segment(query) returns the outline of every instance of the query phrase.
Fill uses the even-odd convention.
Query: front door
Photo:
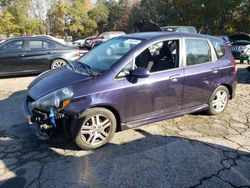
[[[147,78],[138,79],[138,83],[134,84],[128,81],[125,83],[127,86],[127,95],[128,101],[126,101],[126,116],[127,122],[131,122],[147,118],[149,119],[155,117],[165,114],[171,113],[180,110],[182,106],[183,82],[183,73],[184,73],[182,68],[176,70],[172,70],[160,73],[152,74]]]
[[[36,72],[41,72],[49,69],[50,67],[52,52],[50,48],[49,50],[49,42],[39,39],[30,39],[28,43],[28,50],[26,54],[25,61],[26,62],[22,65],[28,70]]]
[[[147,78],[139,78],[136,82],[131,82],[130,77],[131,76],[127,76],[127,80],[125,80],[126,92],[127,100],[125,101],[126,115],[126,122],[136,122],[145,119],[149,119],[170,113],[180,110],[182,106],[183,84],[184,78],[183,79],[184,71],[180,64],[179,51],[180,41],[177,39],[173,40],[168,40],[155,43],[142,51],[139,55],[134,58],[134,68],[142,67],[150,71],[150,76]]]
[[[15,73],[22,72],[26,69],[23,69],[22,64],[24,60],[26,54],[25,49],[25,40],[17,39],[19,40],[13,40],[5,43],[1,45],[0,50],[0,75],[5,75]]]

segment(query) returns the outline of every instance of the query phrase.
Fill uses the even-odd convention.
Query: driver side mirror
[[[132,77],[139,78],[146,78],[150,76],[150,73],[148,69],[141,67],[137,67],[137,68],[131,71],[130,74]]]

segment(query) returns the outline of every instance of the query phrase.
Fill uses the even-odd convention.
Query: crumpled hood
[[[28,92],[29,96],[35,100],[36,100],[45,95],[62,88],[67,86],[72,85],[75,83],[90,79],[92,78],[88,75],[83,74],[72,70],[68,67],[67,66],[63,66],[63,67],[48,71],[43,73],[33,80],[28,87]]]

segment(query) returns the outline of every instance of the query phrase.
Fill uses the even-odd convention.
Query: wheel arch
[[[110,111],[114,114],[115,118],[116,118],[117,124],[116,132],[122,131],[121,130],[121,120],[119,112],[113,107],[112,107],[108,105],[95,105],[97,106],[92,106],[89,108],[102,108],[106,109]]]
[[[228,84],[221,84],[221,86],[224,86],[228,89],[229,93],[229,99],[232,99],[233,95],[232,97],[233,94],[233,91],[232,86],[231,86]]]

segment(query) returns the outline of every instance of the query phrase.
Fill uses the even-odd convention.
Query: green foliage
[[[11,34],[20,35],[29,34],[27,35],[35,34],[39,34],[43,32],[44,32],[45,27],[43,23],[39,20],[35,18],[32,18],[30,14],[31,9],[31,5],[29,0],[13,0],[15,1],[2,0],[1,3],[3,11],[1,15],[0,16],[0,29],[1,33],[6,35],[8,36]]]
[[[220,35],[231,32],[238,31],[242,31],[249,32],[249,20],[247,25],[247,20],[250,14],[249,1],[247,0],[184,0],[163,0],[159,1],[149,0],[142,0],[140,6],[134,7],[131,12],[129,19],[130,25],[130,29],[133,23],[142,19],[150,19],[155,22],[162,26],[167,25],[190,25],[194,26],[203,33],[215,34]],[[242,12],[242,8],[246,10]]]
[[[52,33],[57,36],[63,36],[66,29],[65,27],[66,23],[66,19],[67,19],[66,15],[68,14],[70,6],[69,5],[69,4],[63,1],[58,1],[54,3],[48,13],[48,21],[51,34]]]
[[[143,19],[149,19],[161,26],[172,25],[191,25],[196,27],[199,32],[220,35],[230,33],[237,31],[249,32],[250,28],[250,0],[162,0],[158,1],[152,0],[141,0],[141,3],[132,7],[128,7],[128,0],[98,0],[95,6],[91,5],[89,0],[51,0],[51,5],[47,12],[46,19],[44,19],[45,13],[41,10],[36,9],[43,9],[38,3],[35,7],[31,5],[31,0],[0,0],[0,34],[11,35],[11,34],[20,35],[26,34],[30,35],[35,34],[44,34],[46,33],[57,36],[71,36],[74,38],[82,38],[89,35],[98,34],[106,31],[119,30],[127,32],[133,31],[134,23]]]
[[[100,4],[98,5],[94,8],[88,12],[89,17],[90,19],[95,21],[98,27],[98,32],[100,33],[104,31],[106,26],[107,26],[108,22],[109,14],[109,9],[104,4]]]
[[[45,26],[43,22],[39,19],[31,19],[33,20],[29,20],[25,26],[26,30],[26,34],[29,35],[38,34],[36,35],[41,34],[45,33]]]
[[[129,19],[128,19],[130,11],[130,9],[128,9],[126,5],[126,1],[121,1],[111,0],[107,1],[103,0],[99,0],[101,1],[98,1],[99,6],[105,6],[108,11],[109,14],[108,15],[106,24],[103,28],[102,31],[112,31],[116,30],[128,32],[128,23]]]
[[[88,3],[82,0],[76,0],[71,4],[70,4],[65,1],[59,1],[54,3],[48,13],[48,20],[49,24],[50,32],[52,35],[61,36],[71,36],[74,38],[81,38],[96,32],[97,25],[95,21],[90,19],[88,15]]]
[[[17,25],[14,24],[15,19],[10,12],[6,11],[4,11],[3,13],[2,11],[0,22],[0,33],[4,34],[8,36],[10,36],[10,34],[15,34],[17,30]]]
[[[69,14],[71,19],[68,27],[69,31],[69,34],[75,38],[81,38],[82,36],[86,36],[91,34],[95,32],[97,26],[95,22],[89,18],[87,10],[87,8],[84,1],[74,1],[74,2],[69,10],[68,16]]]

